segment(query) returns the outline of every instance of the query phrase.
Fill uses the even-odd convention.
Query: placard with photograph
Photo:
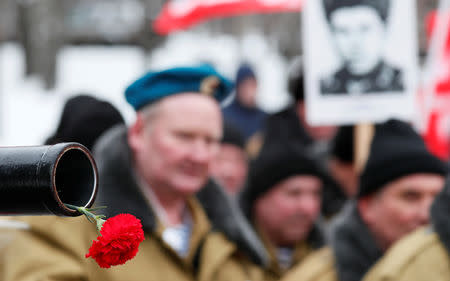
[[[389,118],[411,119],[414,112],[414,101],[418,77],[418,53],[416,27],[416,1],[410,0],[307,0],[304,7],[303,22],[303,35],[307,120],[312,125],[353,124],[367,122],[379,122]]]

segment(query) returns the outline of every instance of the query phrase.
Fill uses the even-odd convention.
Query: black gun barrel
[[[97,191],[98,181],[98,171],[94,160],[89,150],[79,143],[61,143],[56,145],[44,146],[0,147],[0,215],[43,215],[78,216],[80,213],[65,206],[64,203],[85,207],[91,207],[94,202]]]

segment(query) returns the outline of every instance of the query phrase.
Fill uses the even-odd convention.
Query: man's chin
[[[205,185],[206,184],[206,180],[183,180],[185,181],[180,181],[180,183],[175,185],[178,192],[187,196],[193,195],[194,194],[201,190]]]
[[[301,242],[307,239],[308,235],[308,233],[303,231],[298,231],[300,232],[295,232],[287,234],[286,237],[286,244],[291,245],[291,246]]]

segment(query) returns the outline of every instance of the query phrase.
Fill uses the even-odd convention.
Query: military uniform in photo
[[[401,92],[404,90],[404,86],[402,74],[402,71],[384,62],[382,62],[372,71],[365,75],[355,75],[349,72],[349,71],[346,67],[342,67],[339,71],[328,77],[321,79],[320,86],[322,95],[333,95],[356,94],[378,93],[387,92]]]

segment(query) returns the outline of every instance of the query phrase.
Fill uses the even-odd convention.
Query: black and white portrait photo
[[[307,110],[308,118],[314,124],[338,123],[342,124],[381,120],[391,117],[408,118],[413,110],[413,98],[415,87],[414,77],[417,73],[417,66],[416,9],[414,0],[306,0],[303,18],[303,38],[307,95],[307,104],[312,110]],[[401,102],[403,109],[393,108]]]
[[[404,90],[401,69],[387,62],[383,56],[388,24],[390,4],[391,0],[323,0],[323,5],[326,18],[330,31],[334,47],[337,54],[342,60],[342,65],[337,71],[321,79],[321,93],[325,95],[330,94],[374,93],[390,91],[400,91]]]

